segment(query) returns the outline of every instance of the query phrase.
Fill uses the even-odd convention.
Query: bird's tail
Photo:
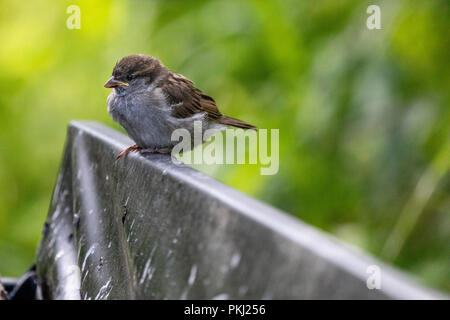
[[[241,120],[227,116],[223,115],[219,118],[218,122],[225,125],[233,126],[239,128],[246,129],[257,130],[257,128],[256,127]]]

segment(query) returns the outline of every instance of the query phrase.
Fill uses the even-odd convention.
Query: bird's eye
[[[129,81],[133,80],[135,76],[133,75],[128,75],[127,77],[127,81]]]

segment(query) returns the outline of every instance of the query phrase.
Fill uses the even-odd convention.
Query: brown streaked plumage
[[[200,112],[206,112],[209,119],[219,122],[219,123],[245,129],[257,129],[254,126],[240,120],[223,115],[217,108],[215,100],[198,89],[194,86],[193,82],[182,75],[169,71],[170,75],[161,87],[172,103],[176,105],[173,109],[173,116],[180,118],[186,118]]]

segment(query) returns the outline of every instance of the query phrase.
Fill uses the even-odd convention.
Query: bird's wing
[[[208,118],[214,120],[219,120],[222,116],[215,103],[214,99],[203,93],[201,90],[197,89],[191,81],[182,75],[172,72],[167,80],[162,84],[161,89],[165,94],[170,105],[172,105],[172,115],[177,118],[187,118],[199,113],[206,112]]]

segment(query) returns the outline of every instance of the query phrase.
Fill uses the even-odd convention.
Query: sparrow
[[[155,57],[142,54],[134,54],[123,58],[115,65],[111,77],[103,87],[108,88],[113,88],[107,99],[107,106],[109,115],[124,128],[129,136],[134,140],[135,144],[122,151],[117,158],[121,158],[130,152],[139,150],[143,153],[169,153],[178,142],[171,140],[172,132],[177,129],[187,129],[193,138],[194,121],[201,121],[203,131],[209,129],[223,130],[230,126],[239,128],[256,130],[256,127],[241,120],[224,115],[219,110],[214,99],[195,87],[192,81],[180,74],[171,71],[166,67]]]

